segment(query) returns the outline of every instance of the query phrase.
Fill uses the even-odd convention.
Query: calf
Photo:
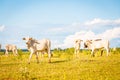
[[[76,57],[78,57],[78,54],[80,50],[80,44],[82,40],[78,39],[76,40],[75,41],[74,50],[75,48],[74,52]]]
[[[18,55],[17,46],[12,44],[7,44],[5,47],[5,54],[8,55],[8,51],[12,51],[14,55]]]
[[[28,38],[30,37],[27,38],[23,38],[24,41],[25,39],[27,47],[30,52],[30,54],[29,58],[28,63],[30,63],[31,58],[33,54],[36,54],[36,58],[38,63],[39,63],[38,56],[38,52],[44,53],[44,52],[48,53],[49,61],[50,63],[51,61],[51,54],[50,50],[51,46],[51,41],[47,39],[40,40],[36,40],[32,38]]]

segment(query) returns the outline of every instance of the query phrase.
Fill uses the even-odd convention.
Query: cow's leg
[[[94,49],[92,49],[91,53],[91,57],[92,57],[96,56],[94,54]]]
[[[12,51],[15,56],[16,56],[16,50],[14,48]]]
[[[28,64],[30,64],[30,59],[31,61],[32,55],[34,53],[30,53],[29,60],[28,59]]]
[[[38,52],[36,52],[36,57],[37,63],[39,63],[38,54]]]
[[[18,52],[16,48],[15,53],[15,55],[18,55]]]
[[[75,53],[74,51],[75,54],[75,58],[77,53],[76,49],[75,48]]]
[[[12,49],[12,52],[15,56],[15,52],[14,49]]]
[[[74,54],[75,52],[75,58],[77,53],[77,52],[76,48],[75,50]]]
[[[78,48],[76,55],[77,59],[78,58],[79,50]]]
[[[29,65],[30,63],[30,61],[34,52],[32,51],[31,51],[28,62]]]
[[[48,52],[49,63],[51,63],[51,53],[49,49]]]
[[[45,57],[44,56],[44,52],[41,52],[40,55],[41,58]]]
[[[103,49],[101,52],[101,57],[103,54]]]
[[[106,48],[107,53],[107,57],[109,54],[109,48]]]
[[[75,49],[75,53],[74,51],[75,55],[75,58],[78,58],[79,50],[80,49]]]
[[[40,62],[42,62],[44,57],[44,52],[42,51],[37,53],[41,56],[40,57]],[[40,53],[41,54],[39,54],[39,53]]]
[[[8,50],[6,50],[5,53],[5,55],[8,55]]]

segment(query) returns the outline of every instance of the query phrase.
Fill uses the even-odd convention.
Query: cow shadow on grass
[[[71,61],[69,60],[59,60],[51,62],[52,64],[59,63],[63,63]]]
[[[0,67],[11,66],[18,65],[22,63],[2,63],[1,62]]]
[[[82,62],[95,62],[97,60],[90,60],[84,59],[86,60],[79,60]]]

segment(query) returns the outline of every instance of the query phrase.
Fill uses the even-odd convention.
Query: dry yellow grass
[[[79,56],[79,58],[75,58],[72,53],[69,56],[69,54],[65,52],[60,52],[59,58],[57,54],[54,54],[53,58],[52,59],[52,63],[48,63],[48,59],[46,56],[48,55],[45,55],[45,57],[41,59],[40,59],[41,61],[38,65],[36,62],[35,55],[33,55],[31,62],[31,64],[27,64],[27,61],[29,56],[27,53],[20,56],[16,56],[10,55],[8,57],[3,55],[0,56],[0,80],[119,80],[120,78],[120,53],[118,54],[111,54],[111,55],[107,57],[105,54],[102,56],[100,56],[96,54],[96,57],[92,57],[92,59],[89,54],[80,53]]]

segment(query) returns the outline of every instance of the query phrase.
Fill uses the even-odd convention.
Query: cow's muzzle
[[[84,42],[84,48],[87,48],[88,47]]]
[[[26,42],[27,45],[30,43]]]

